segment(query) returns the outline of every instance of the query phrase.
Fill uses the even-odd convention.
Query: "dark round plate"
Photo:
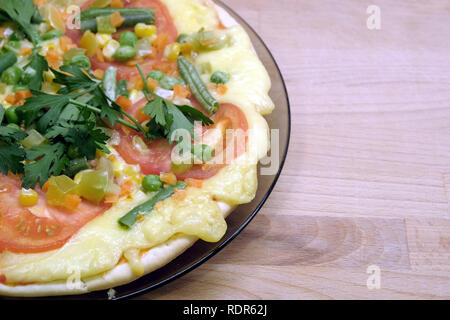
[[[161,268],[128,284],[113,288],[116,292],[115,299],[123,299],[139,295],[166,284],[194,269],[216,254],[228,244],[244,229],[257,213],[268,198],[276,183],[283,167],[289,145],[291,118],[288,96],[285,84],[279,69],[270,51],[254,30],[236,13],[220,1],[214,1],[220,6],[226,10],[234,19],[244,27],[251,39],[257,53],[269,73],[272,83],[270,95],[276,106],[274,111],[271,115],[265,116],[270,128],[278,130],[279,136],[279,145],[278,149],[279,161],[272,175],[261,175],[261,165],[258,169],[258,190],[254,200],[250,203],[238,206],[227,218],[227,231],[223,238],[217,243],[209,243],[199,240],[189,249],[168,264]],[[82,295],[59,297],[54,298],[79,299],[108,299],[107,291],[103,290]],[[54,299],[51,297],[43,299]]]

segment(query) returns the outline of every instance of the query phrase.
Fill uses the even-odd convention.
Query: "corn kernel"
[[[112,59],[113,56],[116,50],[120,47],[120,43],[117,41],[113,39],[110,39],[106,44],[103,49],[103,55],[108,59]]]
[[[156,26],[152,25],[147,25],[143,23],[137,23],[135,27],[135,31],[136,35],[140,38],[145,37],[149,37],[155,34],[156,34],[157,28],[156,30]]]
[[[180,44],[175,42],[165,47],[165,56],[168,60],[172,61],[176,61],[178,57],[180,54],[181,49]]]
[[[97,33],[96,36],[97,41],[98,45],[102,48],[106,46],[109,41],[112,40],[112,36],[107,34]]]
[[[23,206],[33,206],[37,204],[39,198],[37,193],[34,190],[30,189],[25,189],[23,187],[19,193],[19,203]]]

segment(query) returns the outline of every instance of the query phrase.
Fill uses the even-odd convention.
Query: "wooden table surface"
[[[292,129],[290,149],[283,173],[272,195],[253,221],[230,245],[203,265],[179,279],[139,298],[152,299],[441,299],[450,299],[450,37],[450,3],[446,0],[371,1],[363,2],[356,0],[224,0],[226,4],[235,9],[262,37],[279,63],[289,91],[292,113]],[[381,30],[368,30],[366,9],[372,2],[380,8]],[[375,272],[369,280],[368,266]]]

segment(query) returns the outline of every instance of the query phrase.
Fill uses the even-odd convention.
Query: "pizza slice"
[[[272,112],[274,106],[269,96],[270,78],[258,57],[245,30],[222,9],[209,0],[128,0],[90,1],[0,0],[1,41],[0,64],[0,172],[0,294],[15,296],[41,296],[75,294],[110,288],[128,283],[165,265],[200,239],[211,242],[219,241],[226,232],[226,217],[237,205],[250,202],[257,191],[257,162],[267,153],[269,146],[269,129],[263,115]]]

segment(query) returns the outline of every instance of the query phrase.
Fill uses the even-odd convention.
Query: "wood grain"
[[[375,4],[381,9],[381,30],[368,30],[366,24],[368,3],[355,0],[324,0],[318,1],[296,0],[226,0],[262,37],[279,63],[289,91],[292,111],[292,135],[289,155],[282,175],[273,193],[261,211],[248,227],[225,249],[202,266],[185,276],[142,297],[150,299],[450,299],[450,68],[448,32],[450,25],[450,4],[445,0],[421,1],[378,0]],[[381,273],[380,289],[368,289],[366,282],[369,276],[366,271],[369,265],[379,266]]]

